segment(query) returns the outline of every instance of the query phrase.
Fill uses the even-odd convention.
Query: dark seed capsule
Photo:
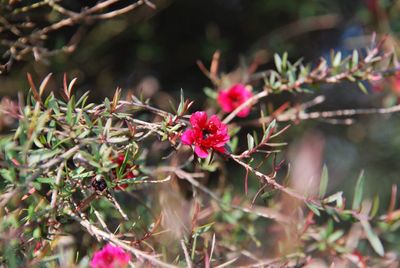
[[[67,167],[70,169],[76,169],[77,167],[74,162],[70,157],[67,161]]]
[[[96,191],[98,191],[103,192],[107,187],[106,181],[101,177],[99,176],[95,176],[97,177],[93,180],[92,185]]]

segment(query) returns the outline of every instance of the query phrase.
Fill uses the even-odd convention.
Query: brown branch
[[[299,107],[295,107],[279,115],[275,116],[267,116],[263,117],[253,120],[243,122],[239,122],[241,126],[252,125],[256,125],[268,123],[272,122],[274,119],[280,122],[295,121],[293,122],[300,121],[318,119],[329,119],[337,117],[344,117],[348,118],[359,115],[372,115],[376,114],[380,115],[389,114],[400,112],[400,104],[394,106],[385,108],[374,108],[352,109],[347,109],[328,111],[324,111],[306,112],[304,109],[310,107],[302,105]],[[323,100],[319,96],[312,101],[310,101],[316,104],[322,103],[318,100]]]
[[[42,44],[38,42],[47,38],[49,33],[59,30],[65,27],[72,26],[80,23],[87,24],[97,20],[110,19],[131,11],[143,5],[146,5],[152,8],[156,7],[148,0],[140,0],[128,6],[120,8],[116,10],[100,14],[95,14],[121,1],[119,0],[108,0],[98,3],[93,7],[84,9],[79,13],[69,10],[58,4],[53,0],[44,0],[44,1],[32,4],[32,5],[18,9],[15,9],[11,15],[30,11],[31,9],[48,5],[50,8],[67,17],[42,28],[34,30],[30,33],[28,35],[22,36],[22,32],[16,26],[9,23],[5,18],[0,16],[0,22],[5,26],[0,29],[10,30],[17,38],[16,40],[1,40],[1,45],[8,47],[5,55],[10,58],[9,63],[12,59],[21,60],[27,53],[32,53],[36,60],[42,60],[42,57],[48,57],[61,52],[70,52],[74,50],[78,42],[76,37],[71,38],[68,45],[60,49],[55,49],[53,50],[45,48]],[[11,64],[1,66],[5,71],[8,70]]]
[[[106,13],[98,15],[93,15],[89,17],[92,19],[109,19],[126,13],[131,11],[139,6],[140,6],[145,3],[144,2],[143,0],[139,0],[139,1],[126,7],[113,11]]]
[[[244,102],[229,114],[222,122],[225,124],[227,124],[236,117],[236,116],[241,110],[255,102],[257,102],[262,98],[267,96],[268,94],[269,93],[265,90],[263,91],[262,91],[253,96]]]

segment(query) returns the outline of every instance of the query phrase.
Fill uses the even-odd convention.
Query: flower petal
[[[226,147],[214,147],[214,150],[224,154],[227,152],[225,148]]]
[[[226,91],[220,91],[218,96],[217,100],[223,111],[229,113],[227,112],[231,112],[233,109],[231,102],[228,96],[228,92]]]
[[[220,91],[219,95],[218,96],[218,102],[224,112],[231,112],[241,105],[253,96],[252,92],[246,88],[246,86],[240,83],[234,85],[228,89],[224,91]],[[250,110],[251,104],[244,108],[238,113],[238,117],[246,117],[250,112]]]
[[[100,250],[95,253],[90,263],[90,267],[93,268],[98,268],[123,267],[127,267],[129,262],[131,258],[130,254],[126,252],[122,249],[118,247],[116,247],[110,244],[108,244]]]
[[[206,112],[202,111],[198,111],[198,112],[193,113],[190,119],[191,125],[192,123],[193,128],[198,128],[202,129],[206,127],[207,123],[207,116]]]
[[[249,107],[245,107],[236,115],[239,117],[244,118],[242,117],[247,117],[249,114],[251,110]]]
[[[207,150],[199,146],[195,146],[195,150],[194,150],[198,157],[203,158],[207,158],[208,154],[209,154]]]
[[[189,129],[185,131],[182,135],[181,139],[182,143],[187,144],[185,145],[190,145],[194,143],[194,134],[192,129]]]

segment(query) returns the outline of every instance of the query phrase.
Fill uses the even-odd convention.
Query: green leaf
[[[358,82],[357,83],[357,84],[359,88],[364,94],[368,94],[368,91],[364,84],[360,81]]]
[[[104,104],[106,108],[107,111],[110,111],[111,109],[111,104],[109,99],[107,98],[104,99]]]
[[[28,158],[28,164],[29,166],[33,166],[40,162],[42,162],[48,159],[52,158],[56,155],[60,153],[60,150],[56,149],[51,150],[49,149],[38,149],[32,153]]]
[[[51,184],[55,182],[55,178],[51,177],[50,178],[44,177],[40,177],[35,180],[38,182],[44,184]]]
[[[352,59],[351,64],[352,68],[357,66],[358,65],[358,61],[359,55],[357,50],[353,50]]]
[[[56,99],[55,99],[53,94],[51,93],[48,97],[45,102],[45,107],[48,109],[52,109],[56,115],[59,115],[60,113],[59,104],[58,104]]]
[[[33,232],[32,237],[37,239],[41,237],[41,231],[40,227],[36,227]]]
[[[79,139],[83,139],[90,135],[91,133],[91,131],[87,129],[86,129],[81,133],[79,134],[77,138]]]
[[[253,133],[252,137],[253,137],[255,145],[259,144],[258,136],[256,131],[254,129]]]
[[[83,111],[83,116],[85,120],[85,121],[89,128],[92,128],[93,126],[93,124],[88,114],[84,112]]]
[[[177,111],[177,115],[182,115],[184,107],[185,100],[184,97],[183,89],[181,87],[180,96],[180,101]]]
[[[286,52],[284,52],[282,58],[282,70],[286,70],[287,64],[288,66],[288,60],[287,62],[288,57],[288,53]]]
[[[334,231],[334,221],[332,219],[328,219],[327,226],[323,231],[324,235],[322,236],[326,238],[329,237]]]
[[[272,72],[270,75],[268,80],[265,79],[266,84],[270,83],[268,84],[273,88],[275,88],[275,83],[277,78],[277,74],[276,72]]]
[[[13,181],[14,183],[15,177],[15,173],[14,169],[0,169],[0,176],[4,178],[6,180],[12,183]]]
[[[272,190],[270,191],[266,191],[262,194],[259,196],[263,199],[268,199],[272,197],[276,192],[276,190]]]
[[[320,216],[320,212],[317,206],[315,206],[315,205],[308,202],[305,203],[307,206],[315,215]]]
[[[319,197],[321,197],[321,198],[325,196],[327,190],[329,178],[328,170],[326,165],[325,163],[322,170],[321,179],[320,177],[320,182]]]
[[[182,125],[178,123],[179,124],[177,124],[171,128],[169,128],[169,132],[173,132],[178,131],[178,128],[179,130],[182,126]]]
[[[208,87],[205,87],[203,90],[206,96],[212,99],[217,99],[218,93],[217,94],[216,90],[213,89]]]
[[[365,180],[364,171],[361,171],[356,184],[354,195],[353,202],[352,206],[353,210],[358,210],[360,207],[362,200],[363,196],[364,184]]]
[[[91,91],[86,91],[79,99],[76,103],[76,107],[79,107],[80,104],[83,109],[88,98],[88,96],[90,92]]]
[[[232,152],[235,152],[237,148],[239,139],[238,138],[237,136],[234,136],[229,142],[230,147]]]
[[[194,233],[193,233],[192,237],[198,236],[210,230],[212,226],[213,226],[215,222],[211,222],[211,223],[206,224],[202,226],[200,226],[196,228],[195,229]]]
[[[17,255],[18,257],[17,251],[14,245],[12,245],[16,243],[12,243],[4,249],[4,259],[7,267],[13,268],[20,267],[18,262]]]
[[[64,143],[67,143],[65,142],[72,140],[70,139],[72,138],[68,137],[64,139],[59,141],[54,145],[53,144],[53,149],[54,149],[60,146]]]
[[[103,130],[103,135],[107,137],[109,136],[109,134],[112,124],[112,118],[109,118],[106,122],[106,123]]]
[[[295,70],[288,70],[287,72],[287,76],[289,81],[289,85],[293,85],[296,81],[296,75]]]
[[[372,209],[371,210],[370,217],[374,218],[377,214],[378,213],[380,200],[378,195],[376,195],[373,201]]]
[[[343,204],[343,192],[338,192],[328,197],[323,200],[323,203],[327,204],[331,203],[336,202],[337,206],[340,207],[341,207],[341,204]]]
[[[276,126],[276,121],[275,119],[268,125],[267,129],[264,134],[262,140],[262,142],[266,142],[266,139],[271,136],[272,133],[271,132],[275,130]]]
[[[177,114],[177,111],[175,105],[171,99],[168,100],[171,110],[172,109],[175,114]]]
[[[122,163],[117,169],[117,177],[120,178],[122,177],[124,172],[125,172],[126,169],[126,165],[128,160],[129,155],[129,151],[127,150],[124,155],[124,159]]]
[[[248,146],[248,150],[252,150],[254,147],[254,138],[249,134],[247,134],[247,140]]]
[[[282,71],[282,60],[280,56],[278,55],[280,54],[274,54],[274,59],[276,67],[279,73],[283,72]]]
[[[33,219],[35,215],[35,206],[36,205],[33,204],[29,205],[29,206],[27,210],[28,213],[27,218],[29,219]]]
[[[68,103],[67,107],[66,120],[68,124],[72,126],[74,124],[73,119],[73,112],[75,108],[75,104],[74,97],[73,95]]]
[[[333,60],[333,64],[332,62],[333,67],[338,67],[340,65],[342,56],[341,52],[339,52],[341,51],[337,52]]]
[[[361,224],[366,234],[367,238],[375,252],[380,256],[383,256],[384,254],[384,249],[382,244],[379,238],[374,232],[371,227],[369,222],[364,220],[360,220]]]
[[[344,235],[344,231],[340,230],[339,230],[337,231],[336,231],[329,236],[327,240],[328,243],[332,243],[339,239],[340,238]]]

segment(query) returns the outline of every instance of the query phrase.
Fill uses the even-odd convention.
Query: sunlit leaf
[[[361,171],[356,184],[355,189],[353,200],[352,208],[355,210],[359,209],[362,201],[364,188],[364,184],[365,180],[364,171]]]
[[[383,256],[384,254],[384,249],[382,244],[379,238],[374,232],[371,227],[371,226],[368,221],[362,220],[361,219],[361,224],[366,234],[367,238],[375,252],[380,256]]]
[[[320,184],[319,195],[321,198],[325,196],[327,190],[329,178],[328,170],[326,165],[324,165],[322,171],[322,172],[320,180]]]

